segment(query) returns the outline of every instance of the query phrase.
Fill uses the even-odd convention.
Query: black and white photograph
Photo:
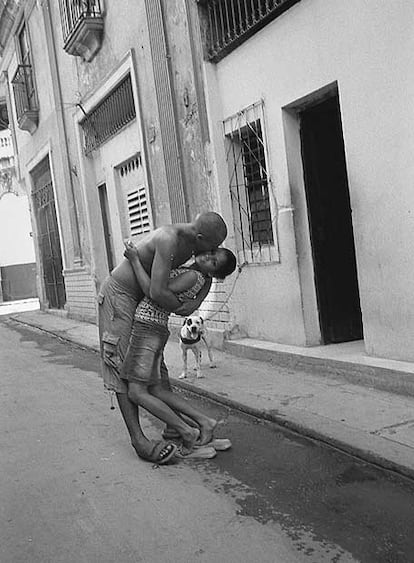
[[[414,15],[413,0],[0,0],[0,563],[414,563]]]

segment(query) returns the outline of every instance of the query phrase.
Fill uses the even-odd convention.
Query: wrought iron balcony
[[[95,55],[101,46],[104,26],[103,13],[101,0],[59,0],[64,42],[64,49],[69,55],[80,56],[86,61],[90,61]]]
[[[9,161],[14,155],[11,133],[9,129],[4,130],[0,131],[0,168],[2,167],[1,164],[3,160]]]
[[[230,52],[300,0],[198,0],[206,18],[207,26],[207,48],[209,61],[217,62]]]
[[[12,80],[16,109],[18,124],[21,129],[30,132],[31,134],[36,130],[38,123],[38,117],[39,111],[34,83],[32,65],[22,64],[17,66],[17,70]]]

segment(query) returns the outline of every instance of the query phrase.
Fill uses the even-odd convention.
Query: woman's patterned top
[[[134,316],[135,320],[159,324],[167,326],[170,313],[148,297],[145,296],[138,305]],[[185,291],[175,294],[176,297],[181,303],[195,298],[204,285],[206,280],[206,276],[197,270],[191,270],[197,273],[197,279],[194,285]],[[171,270],[169,279],[173,279],[179,275],[180,275],[190,270],[186,267],[181,267]]]

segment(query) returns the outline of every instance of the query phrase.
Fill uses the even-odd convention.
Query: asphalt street
[[[219,453],[212,461],[176,462],[169,466],[157,467],[138,459],[130,446],[118,409],[111,410],[109,397],[103,393],[97,355],[34,329],[29,329],[4,317],[0,321],[1,410],[0,563],[93,562],[205,562],[322,563],[326,562],[407,563],[414,561],[414,539],[411,531],[414,518],[414,482],[355,459],[325,445],[187,393],[188,399],[197,403],[201,409],[222,420],[218,434],[232,439],[232,451]],[[147,414],[143,419],[145,431],[154,438],[162,426]]]

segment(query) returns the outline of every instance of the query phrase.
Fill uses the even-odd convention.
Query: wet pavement
[[[218,480],[217,473],[228,475],[237,480],[236,490],[243,484],[243,496],[237,500],[241,514],[251,516],[263,523],[278,522],[293,540],[299,551],[305,552],[313,562],[313,548],[308,545],[309,538],[326,548],[328,553],[334,545],[353,555],[356,560],[366,563],[408,563],[414,561],[414,538],[412,534],[412,523],[414,519],[414,483],[359,461],[329,447],[287,432],[272,424],[232,412],[226,414],[226,425],[219,431],[232,439],[234,446],[233,452],[218,457],[205,469],[207,484],[213,473],[213,484]],[[223,484],[222,489],[225,494],[234,494],[231,485]],[[210,406],[209,411],[220,414]]]
[[[181,390],[205,411],[223,420],[217,435],[231,438],[234,447],[229,452],[221,453],[212,461],[187,463],[200,477],[204,488],[221,497],[223,504],[229,499],[236,505],[236,518],[251,519],[272,531],[280,529],[289,539],[297,555],[297,561],[307,561],[311,563],[357,561],[365,563],[412,563],[414,559],[414,535],[411,530],[414,519],[414,482],[359,460],[318,442],[301,436],[278,426],[239,412]],[[36,330],[26,328],[6,321],[6,326],[19,335],[21,346],[34,344],[41,350],[43,361],[55,365],[57,371],[71,369],[84,373],[86,385],[98,386],[99,358],[94,352],[81,349]],[[160,429],[159,423],[146,415],[146,423]],[[289,561],[275,553],[274,563]],[[121,414],[116,410],[111,412],[115,422]],[[127,443],[127,436],[120,435],[116,438]],[[109,400],[104,399],[106,409],[110,409]],[[239,553],[237,561],[244,562]]]

